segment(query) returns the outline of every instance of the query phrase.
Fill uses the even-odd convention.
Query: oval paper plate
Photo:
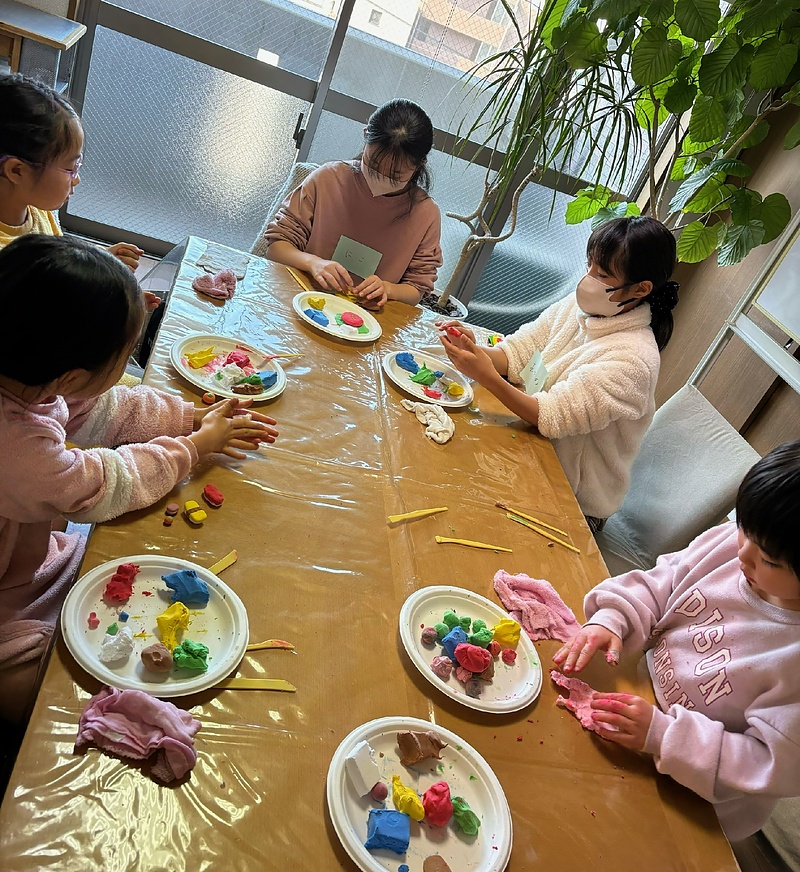
[[[382,332],[381,326],[371,313],[366,310],[342,297],[336,296],[319,291],[301,293],[295,296],[292,301],[293,309],[302,320],[316,329],[331,336],[350,342],[361,343],[372,343],[380,337]],[[328,318],[328,326],[320,324],[305,314],[305,310],[312,308],[308,302],[308,298],[322,298],[325,302],[324,308],[320,311]],[[347,312],[357,314],[362,318],[367,331],[360,333],[353,327],[337,324],[336,315],[342,315]]]
[[[220,397],[226,398],[249,399],[260,402],[277,397],[283,392],[287,384],[287,377],[276,360],[263,362],[264,353],[248,344],[229,337],[214,334],[192,333],[174,342],[170,351],[171,362],[180,375],[193,385],[205,392],[211,392]],[[187,355],[211,347],[220,355],[225,355],[235,350],[245,351],[250,357],[252,364],[257,371],[272,370],[277,373],[277,380],[272,387],[257,394],[238,394],[214,383],[213,374],[204,367],[197,369],[191,368],[186,360]]]
[[[446,586],[426,587],[414,593],[403,604],[399,618],[399,626],[402,643],[415,666],[430,683],[461,704],[480,711],[502,714],[517,711],[527,706],[537,698],[542,686],[542,669],[535,647],[525,632],[521,632],[516,661],[510,665],[505,664],[500,657],[495,658],[495,674],[492,682],[482,682],[482,695],[471,699],[453,672],[446,682],[441,679],[429,668],[433,658],[445,653],[439,642],[430,649],[421,643],[421,628],[439,623],[445,611],[452,610],[458,615],[483,620],[489,628],[509,615],[493,602],[468,590]]]
[[[67,596],[61,615],[61,629],[67,646],[81,667],[103,683],[119,689],[136,689],[162,698],[182,696],[208,689],[232,672],[244,656],[249,634],[247,613],[239,597],[209,570],[185,560],[162,555],[137,555],[115,559],[92,569],[78,580]],[[206,645],[210,650],[208,671],[200,673],[174,669],[166,674],[149,673],[142,665],[140,655],[142,649],[160,640],[155,617],[170,606],[170,593],[161,576],[181,569],[193,569],[209,587],[210,599],[206,607],[188,606],[192,621],[182,637]],[[129,626],[134,634],[134,651],[126,661],[109,664],[100,663],[98,655],[107,627],[115,622],[121,627]],[[105,586],[121,563],[135,563],[141,568],[135,579],[131,598],[123,605],[109,605],[103,599]],[[88,627],[88,615],[94,611],[101,623],[94,631]],[[118,615],[123,610],[130,616],[126,623],[120,622]]]
[[[366,723],[349,734],[337,748],[328,770],[326,790],[328,806],[334,828],[343,846],[356,865],[364,872],[395,872],[403,862],[414,872],[420,872],[425,858],[434,854],[440,854],[453,872],[503,872],[511,855],[513,836],[511,815],[502,787],[488,764],[478,752],[452,732],[427,721],[406,717],[386,717]],[[391,778],[399,774],[403,783],[421,795],[433,784],[442,780],[447,781],[452,796],[462,796],[482,823],[476,837],[466,837],[452,821],[444,829],[412,821],[409,850],[402,856],[386,850],[368,851],[365,847],[369,809],[394,807],[391,799]],[[390,790],[385,804],[357,794],[346,772],[345,759],[360,741],[367,741],[372,748],[382,779]],[[434,730],[448,746],[441,751],[442,760],[428,760],[409,768],[399,762],[396,733],[405,730],[422,731]]]
[[[398,387],[418,400],[438,404],[444,407],[462,407],[471,404],[474,396],[471,384],[466,378],[446,361],[423,351],[412,349],[404,349],[404,352],[390,352],[385,355],[382,362],[384,371]],[[402,368],[396,361],[397,353],[410,353],[417,364],[427,366],[430,370],[442,372],[445,378],[460,385],[464,392],[459,398],[453,398],[444,392],[444,385],[438,380],[429,386],[442,392],[442,398],[432,398],[424,393],[424,386],[413,382],[410,377],[412,373]]]

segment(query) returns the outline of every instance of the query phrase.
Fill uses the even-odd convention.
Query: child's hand
[[[485,351],[476,345],[473,338],[468,335],[471,331],[464,330],[457,337],[446,332],[440,334],[440,339],[449,358],[458,370],[468,377],[482,384],[498,374],[492,361]]]
[[[388,299],[388,291],[383,281],[376,275],[371,275],[354,288],[354,292],[361,299],[361,305],[368,309],[374,310],[378,310],[382,309]]]
[[[148,291],[143,291],[143,295],[146,308],[148,312],[154,311],[159,305],[161,301],[158,296]]]
[[[234,458],[241,459],[247,456],[235,449],[257,449],[260,443],[273,443],[279,432],[274,429],[275,420],[260,413],[246,411],[246,406],[250,405],[251,400],[241,401],[229,398],[206,409],[195,409],[194,421],[196,430],[189,438],[194,442],[200,456],[220,452]]]
[[[108,251],[116,257],[134,273],[138,266],[140,257],[145,251],[132,244],[120,242],[109,247]]]
[[[568,642],[554,655],[553,660],[565,674],[581,671],[588,663],[598,650],[605,650],[607,662],[614,666],[618,665],[623,641],[615,634],[601,625],[593,624],[587,624]]]
[[[351,278],[349,272],[340,264],[334,261],[315,258],[310,270],[309,271],[316,282],[325,290],[338,291],[346,292],[351,283]]]
[[[640,751],[644,748],[645,742],[654,713],[654,705],[637,696],[623,693],[596,693],[592,697],[591,706],[593,713],[593,719],[599,734],[604,738],[635,751]]]
[[[457,335],[452,333],[450,328],[457,330],[460,334],[468,337],[472,342],[477,344],[474,333],[471,329],[467,328],[458,321],[456,320],[435,321],[435,325],[441,333],[447,333],[450,335]]]

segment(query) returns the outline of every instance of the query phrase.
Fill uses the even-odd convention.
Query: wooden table
[[[604,565],[550,445],[478,389],[474,411],[456,411],[456,437],[443,447],[430,442],[380,368],[385,351],[436,342],[431,313],[392,303],[380,317],[384,335],[375,346],[359,347],[330,339],[300,323],[289,305],[298,289],[285,270],[254,257],[233,299],[223,305],[200,297],[189,289],[206,242],[192,238],[187,246],[146,379],[150,384],[197,399],[167,362],[172,341],[194,330],[237,336],[263,349],[302,352],[305,356],[286,366],[290,382],[284,394],[267,407],[280,423],[280,441],[248,461],[206,463],[159,504],[96,529],[83,568],[142,552],[176,555],[208,566],[235,547],[240,561],[222,574],[248,607],[251,640],[282,637],[296,644],[298,655],[277,651],[245,656],[240,675],[284,677],[298,687],[297,694],[210,691],[182,701],[204,725],[196,740],[200,758],[189,782],[175,789],[158,788],[136,768],[94,751],[74,757],[72,747],[80,712],[98,683],[78,668],[59,639],[54,651],[0,816],[0,868],[10,870],[313,870],[354,869],[333,831],[325,801],[325,775],[338,742],[357,726],[376,717],[401,715],[423,718],[456,732],[483,754],[503,785],[512,813],[515,840],[509,870],[579,872],[604,863],[616,871],[719,872],[737,869],[710,805],[655,772],[652,762],[601,740],[554,704],[556,692],[546,675],[540,698],[523,712],[498,717],[469,710],[439,693],[414,670],[400,643],[396,617],[405,598],[420,587],[442,583],[467,588],[495,600],[492,578],[498,568],[549,579],[579,616],[584,592],[604,577]],[[165,502],[195,497],[208,480],[225,492],[225,505],[199,530],[161,524]],[[510,502],[567,531],[582,554],[571,553],[506,520],[494,501]],[[646,688],[632,663],[615,672],[600,661],[587,671],[587,680],[601,690]],[[435,533],[482,540],[514,549],[510,555],[435,544]],[[385,515],[439,504],[451,507],[445,514],[390,529]],[[545,671],[557,643],[536,643]]]

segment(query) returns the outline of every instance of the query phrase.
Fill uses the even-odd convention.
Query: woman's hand
[[[315,257],[310,265],[309,271],[315,281],[325,290],[346,292],[351,285],[350,273],[340,264],[334,261]]]
[[[133,272],[138,268],[140,256],[145,252],[133,244],[121,242],[108,247],[108,251],[117,258]]]
[[[612,665],[618,665],[622,644],[621,638],[604,627],[596,624],[587,624],[579,630],[577,634],[554,655],[553,660],[562,670],[566,674],[574,672],[580,672],[589,662],[598,650],[605,650],[607,662]]]
[[[236,449],[256,450],[260,443],[273,443],[279,432],[274,427],[276,420],[257,412],[250,412],[247,408],[252,401],[248,400],[228,399],[206,408],[195,408],[194,423],[195,432],[189,437],[195,444],[201,456],[212,453],[220,452],[240,460],[246,456]]]
[[[466,376],[482,384],[499,375],[491,359],[484,350],[477,346],[473,339],[468,334],[472,331],[462,331],[457,337],[446,332],[440,334],[440,338],[448,357],[457,369]]]
[[[638,696],[622,693],[596,693],[592,697],[591,706],[593,713],[593,720],[597,728],[598,734],[604,738],[635,751],[643,750],[649,728],[653,718],[654,706]]]
[[[360,299],[361,305],[368,309],[374,310],[378,310],[382,309],[388,299],[388,289],[384,281],[376,275],[372,275],[363,280],[359,285],[354,288],[354,292]]]
[[[455,329],[459,333],[468,337],[472,342],[477,344],[476,341],[474,332],[470,329],[466,327],[456,320],[446,320],[442,321],[436,321],[435,326],[439,329],[440,333],[446,333],[452,336],[459,335],[450,332]]]

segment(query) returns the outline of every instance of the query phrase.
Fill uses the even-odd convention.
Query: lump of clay
[[[398,366],[412,374],[416,374],[419,369],[419,366],[414,359],[411,353],[407,352],[401,352],[395,355],[395,361]]]
[[[138,565],[131,563],[126,563],[119,566],[112,577],[106,585],[104,593],[104,599],[109,602],[123,604],[129,599],[133,591],[133,585],[135,577],[140,570]]]
[[[354,312],[346,311],[342,313],[341,318],[342,322],[348,326],[355,327],[357,328],[363,325],[364,319],[358,314]]]
[[[458,626],[459,626],[459,619],[455,612],[451,610],[447,610],[443,615],[442,622],[451,630]]]
[[[410,816],[391,809],[370,809],[368,823],[368,836],[364,846],[369,850],[389,850],[400,855],[407,853],[410,839]]]
[[[393,803],[397,811],[405,814],[415,821],[420,821],[425,817],[425,812],[420,798],[414,790],[402,784],[400,776],[394,775],[392,778],[392,795]]]
[[[491,661],[491,656],[487,649],[466,643],[456,646],[454,653],[456,660],[459,665],[474,673],[479,673],[484,671],[488,666]]]
[[[398,732],[396,736],[401,765],[410,766],[427,759],[441,759],[440,751],[447,747],[435,731],[418,732],[412,731]]]
[[[208,605],[210,594],[206,582],[199,578],[195,570],[186,569],[173,572],[161,577],[171,592],[171,603],[180,602],[186,604]]]
[[[215,508],[219,508],[224,503],[224,495],[211,483],[205,485],[202,492],[203,499],[210,505]]]
[[[457,825],[466,835],[473,836],[477,835],[480,825],[480,821],[473,811],[469,807],[468,803],[461,797],[452,797],[453,812],[453,816]]]
[[[465,684],[465,691],[468,697],[476,699],[480,697],[483,688],[481,681],[476,678],[470,678]]]
[[[345,769],[356,792],[359,796],[366,796],[380,780],[380,771],[374,759],[373,750],[367,741],[360,741],[345,758]]]
[[[378,781],[369,792],[370,797],[377,802],[381,802],[385,801],[388,795],[388,787],[384,782]]]
[[[443,827],[447,825],[453,814],[453,807],[451,802],[449,785],[444,780],[434,784],[423,794],[422,801],[425,812],[425,820],[434,826]]]
[[[202,672],[206,671],[208,667],[207,660],[209,652],[208,646],[186,639],[181,644],[173,649],[173,658],[175,667],[186,669],[197,672]]]
[[[516,651],[510,648],[504,648],[501,653],[501,658],[505,664],[510,665],[514,663],[516,659],[517,655]]]
[[[133,651],[134,645],[134,641],[132,631],[129,627],[124,627],[114,635],[107,634],[102,641],[98,658],[102,663],[107,664],[113,663],[127,659]]]
[[[322,311],[311,308],[304,310],[304,314],[311,320],[321,326],[328,326],[330,322],[327,316]]]
[[[158,642],[144,648],[140,655],[143,666],[149,671],[156,673],[164,673],[170,671],[173,666],[173,656],[169,649],[162,643]]]
[[[455,649],[460,645],[468,642],[468,636],[462,627],[457,626],[448,633],[441,642],[447,654],[454,663],[458,663],[455,654]]]
[[[469,638],[470,644],[475,645],[484,649],[488,648],[493,638],[493,631],[485,627],[476,630],[473,625],[473,633]]]
[[[516,648],[520,638],[521,627],[519,623],[510,618],[506,618],[500,620],[494,627],[493,639],[499,643],[501,647]]]
[[[436,374],[423,363],[415,374],[408,376],[412,381],[418,384],[429,386],[433,384],[436,380]]]
[[[181,602],[176,602],[156,618],[158,628],[163,644],[172,652],[178,645],[178,634],[188,628],[189,622],[189,609]]]
[[[435,656],[431,662],[430,667],[433,672],[441,679],[444,681],[448,680],[452,671],[453,663],[448,656]]]
[[[264,370],[257,373],[263,389],[268,389],[274,386],[277,382],[278,374],[276,370]]]
[[[206,365],[210,362],[217,356],[213,346],[209,346],[208,348],[187,354],[186,355],[186,359],[190,367],[194,369],[199,369]]]
[[[308,297],[307,300],[308,305],[313,309],[318,310],[324,309],[325,303],[325,297]]]
[[[223,365],[234,364],[242,368],[250,366],[251,362],[249,356],[243,351],[237,349],[228,353],[224,361]]]
[[[452,872],[446,861],[438,854],[436,855],[432,855],[426,858],[423,863],[423,872]]]
[[[438,641],[438,635],[435,627],[426,627],[422,630],[421,637],[422,644],[431,647]]]

